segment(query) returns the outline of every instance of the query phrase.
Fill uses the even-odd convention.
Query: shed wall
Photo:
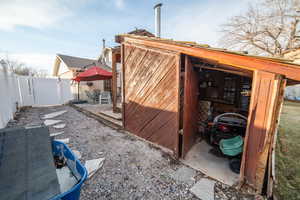
[[[149,48],[145,48],[128,44],[123,44],[122,50],[123,74],[124,86],[123,119],[125,129],[130,132],[151,142],[167,148],[177,154],[178,145],[179,99],[179,55],[170,52]]]
[[[255,71],[254,76],[251,94],[251,100],[248,120],[247,135],[245,140],[244,153],[242,168],[241,177],[246,179],[247,183],[251,185],[260,192],[262,190],[268,158],[268,153],[272,136],[274,134],[276,122],[279,114],[280,113],[275,111],[278,109],[278,102],[282,96],[279,96],[282,81],[283,81],[282,77],[271,73],[259,71]]]

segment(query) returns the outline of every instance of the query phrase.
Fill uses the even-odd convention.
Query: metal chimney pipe
[[[156,37],[160,37],[161,35],[161,9],[162,3],[158,3],[160,4],[156,4],[154,7],[155,13],[155,35]]]
[[[103,49],[106,47],[105,43],[105,39],[102,39],[103,45]]]

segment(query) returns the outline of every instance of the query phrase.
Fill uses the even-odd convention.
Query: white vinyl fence
[[[66,103],[74,98],[72,94],[71,95],[70,80],[65,79],[51,78],[39,78],[24,76],[19,76],[5,71],[0,68],[0,128],[5,127],[8,121],[13,118],[13,116],[16,111],[17,107],[28,106],[38,106],[57,105]]]

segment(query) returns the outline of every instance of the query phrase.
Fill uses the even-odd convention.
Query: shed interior
[[[239,177],[240,163],[242,158],[243,144],[245,136],[251,95],[252,79],[252,72],[247,70],[242,70],[229,66],[219,65],[219,64],[193,57],[183,56],[181,64],[180,83],[180,129],[182,129],[179,139],[179,151],[184,163],[196,169],[201,171],[207,175],[229,185],[237,183]]]

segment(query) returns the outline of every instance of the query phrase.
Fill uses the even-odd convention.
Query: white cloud
[[[67,16],[71,15],[71,11],[63,5],[63,0],[4,0],[0,0],[0,29],[5,30],[12,30],[18,26],[26,26],[36,28],[41,28],[55,25],[58,21]]]
[[[1,51],[0,56],[0,61],[2,57],[3,58],[7,58],[16,61],[20,62],[18,63],[23,63],[28,66],[38,70],[43,70],[47,71],[50,76],[52,73],[53,68],[55,59],[55,55],[50,54],[34,53],[2,53]]]
[[[115,0],[115,4],[117,8],[121,9],[124,8],[124,0]]]

